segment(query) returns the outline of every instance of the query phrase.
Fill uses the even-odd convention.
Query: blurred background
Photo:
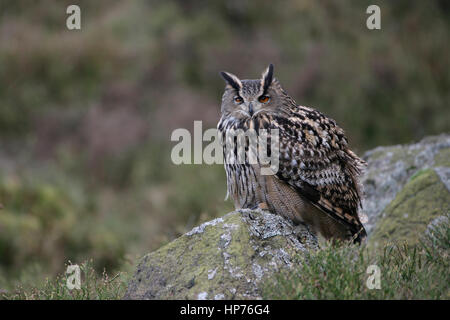
[[[127,269],[140,256],[157,248],[202,222],[224,214],[232,209],[231,203],[223,201],[226,193],[225,175],[222,165],[172,165],[170,134],[176,128],[193,128],[193,120],[202,120],[204,129],[215,127],[219,118],[219,106],[224,83],[217,73],[221,70],[230,71],[243,78],[258,78],[269,63],[274,63],[276,76],[290,95],[300,104],[315,107],[334,119],[346,130],[351,146],[360,154],[376,146],[410,142],[426,136],[450,131],[449,97],[450,91],[449,39],[450,1],[312,1],[301,0],[280,2],[235,0],[205,1],[170,0],[166,1],[51,1],[0,0],[0,202],[4,207],[0,212],[0,289],[64,272],[67,261],[78,263],[91,258],[98,272]],[[69,31],[66,27],[66,7],[77,3],[81,9],[81,30]],[[381,7],[381,30],[368,30],[366,9],[372,3]]]

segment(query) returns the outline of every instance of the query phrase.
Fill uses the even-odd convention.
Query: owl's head
[[[225,91],[222,98],[221,113],[232,116],[238,119],[242,119],[251,118],[262,112],[273,112],[284,105],[286,94],[277,80],[273,76],[273,66],[271,63],[262,74],[261,79],[249,80],[241,80],[236,76],[228,72],[220,72],[226,83]]]

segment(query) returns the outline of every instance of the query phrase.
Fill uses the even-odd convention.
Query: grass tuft
[[[450,299],[450,278],[449,273],[450,231],[448,219],[444,223],[429,229],[423,236],[419,244],[411,245],[406,243],[386,245],[382,250],[370,250],[366,247],[337,243],[328,243],[315,252],[309,252],[305,257],[299,257],[300,268],[295,272],[281,272],[273,279],[266,281],[263,290],[263,298],[270,299],[416,299]],[[380,289],[370,289],[366,282],[372,283],[370,279],[374,272],[369,269],[370,264],[378,267],[380,271]]]
[[[81,278],[80,285],[80,289],[69,289],[67,285],[68,277],[72,274],[58,274],[54,279],[47,278],[39,286],[28,286],[20,285],[10,292],[6,291],[0,292],[0,299],[15,300],[108,300],[121,299],[125,292],[129,276],[124,272],[120,272],[116,273],[111,276],[106,273],[106,271],[99,275],[94,268],[92,259],[80,264],[80,272]],[[70,261],[67,265],[69,267]]]

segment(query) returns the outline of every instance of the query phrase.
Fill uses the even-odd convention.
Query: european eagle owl
[[[225,163],[228,195],[233,198],[236,209],[261,207],[291,220],[295,223],[305,224],[315,233],[329,239],[351,240],[360,243],[366,236],[366,232],[358,216],[358,211],[361,206],[361,187],[358,180],[366,163],[348,148],[348,142],[343,130],[334,121],[318,111],[308,107],[298,105],[283,89],[279,81],[273,77],[272,63],[263,73],[261,79],[253,80],[241,80],[236,76],[227,72],[220,72],[226,83],[221,106],[221,118],[218,124],[219,136],[225,141],[227,133],[234,130],[244,130],[255,129],[256,133],[261,129],[271,130],[278,129],[279,153],[279,162],[278,171],[271,175],[261,175],[259,164],[243,163]]]

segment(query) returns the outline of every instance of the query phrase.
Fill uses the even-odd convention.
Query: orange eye
[[[260,96],[258,100],[260,101],[258,102],[265,103],[266,103],[270,101],[270,97],[268,96],[262,95],[264,96]]]
[[[243,100],[241,97],[237,96],[234,98],[234,100],[235,102],[240,104],[241,102],[242,104]]]

